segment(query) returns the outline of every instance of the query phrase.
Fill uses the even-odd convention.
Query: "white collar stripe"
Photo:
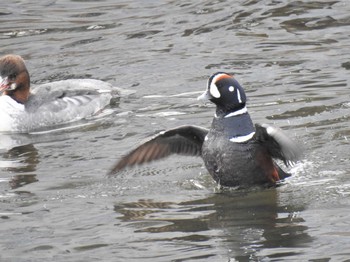
[[[231,138],[230,141],[236,143],[240,143],[245,142],[251,139],[255,134],[255,132],[253,132],[247,135],[235,137]]]
[[[228,118],[234,116],[240,115],[246,113],[247,113],[247,108],[245,107],[237,111],[235,111],[226,115],[225,118]]]

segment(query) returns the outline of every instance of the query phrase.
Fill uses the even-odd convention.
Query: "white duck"
[[[108,105],[113,97],[118,96],[119,89],[115,88],[110,84],[99,80],[89,79],[74,79],[58,81],[40,85],[30,88],[30,77],[23,59],[17,55],[7,55],[0,58],[0,132],[27,132],[43,128],[67,123],[79,120],[93,116],[97,114]]]

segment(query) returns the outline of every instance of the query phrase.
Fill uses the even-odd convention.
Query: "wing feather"
[[[114,167],[110,170],[109,175],[113,174],[127,167],[137,165],[167,157],[172,154],[199,156],[202,152],[202,146],[204,139],[208,132],[207,129],[195,126],[181,126],[158,134],[149,140],[133,150],[116,163]]]
[[[283,160],[286,165],[288,166],[297,161],[301,158],[303,151],[301,145],[294,141],[285,134],[281,129],[265,124],[262,125],[256,124],[256,139],[267,149],[269,153],[273,158],[277,158]]]

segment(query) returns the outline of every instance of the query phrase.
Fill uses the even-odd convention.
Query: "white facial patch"
[[[234,88],[235,87],[231,86],[227,89],[231,92],[234,92]]]
[[[15,90],[17,88],[17,84],[16,83],[12,83],[10,86],[9,90]]]
[[[209,87],[209,91],[212,96],[216,98],[219,98],[221,95],[216,85],[216,83],[220,77],[221,78],[223,75],[227,75],[225,74],[217,74],[211,81],[211,83]]]
[[[214,81],[212,81],[212,83],[210,85],[209,91],[212,96],[216,98],[219,98],[221,95]]]
[[[237,96],[239,103],[242,103],[241,96],[239,89],[237,89]]]

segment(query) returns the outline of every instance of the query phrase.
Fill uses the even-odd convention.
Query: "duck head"
[[[11,97],[16,101],[23,104],[27,101],[30,93],[30,79],[29,74],[25,65],[24,60],[20,56],[16,55],[7,55],[0,58],[0,95],[7,95]]]
[[[244,90],[235,78],[231,75],[227,73],[221,72],[217,72],[210,77],[207,85],[207,89],[202,95],[197,98],[200,100],[209,100],[217,106],[217,114],[219,115],[226,114],[237,111],[245,107],[247,98],[246,97]]]

